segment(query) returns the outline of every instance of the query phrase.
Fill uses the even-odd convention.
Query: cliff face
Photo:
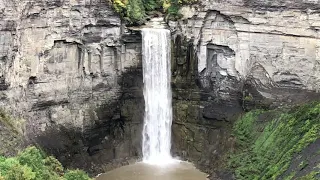
[[[172,27],[189,39],[192,39],[197,51],[198,63],[198,72],[201,77],[213,77],[222,76],[218,79],[228,76],[235,77],[235,79],[240,80],[252,78],[255,84],[260,87],[269,87],[303,89],[311,90],[315,91],[319,89],[320,78],[319,63],[319,30],[320,26],[319,22],[319,13],[315,10],[320,4],[313,1],[306,1],[300,2],[296,1],[231,1],[223,2],[213,1],[203,1],[201,6],[190,7],[186,7],[181,10],[185,17],[180,21],[171,23]],[[208,78],[202,78],[200,81],[203,87],[208,87],[212,84]],[[219,91],[226,89],[221,86]],[[281,97],[274,97],[273,98],[278,99]]]
[[[25,127],[18,130],[25,138],[25,144],[36,143],[55,155],[67,165],[83,168],[93,173],[106,171],[119,162],[126,162],[131,157],[141,157],[141,137],[144,106],[142,93],[141,52],[141,34],[127,31],[119,18],[104,0],[2,0],[0,4],[0,107],[8,114],[22,119]],[[181,8],[182,20],[168,22],[172,31],[173,47],[172,65],[173,109],[174,114],[173,135],[173,153],[194,162],[205,171],[211,172],[220,168],[226,152],[233,149],[234,139],[230,134],[233,121],[244,111],[256,108],[270,109],[320,99],[319,91],[320,85],[320,25],[319,2],[311,0],[225,0],[207,0],[195,5]],[[0,130],[7,129],[3,124],[0,120]],[[5,143],[0,143],[0,149],[7,149],[1,146]]]
[[[35,143],[54,154],[65,163],[101,173],[100,165],[108,163],[113,160],[140,155],[141,125],[144,107],[142,94],[141,51],[141,39],[139,34],[127,33],[119,18],[108,5],[106,1],[95,0],[71,1],[56,0],[5,0],[0,2],[0,105],[8,114],[25,119],[25,128],[23,134],[26,138],[26,144]]]
[[[320,46],[319,42],[320,15],[317,9],[320,5],[318,1],[290,1],[230,0],[226,1],[208,0],[193,6],[184,7],[180,10],[184,17],[178,21],[168,22],[173,32],[174,46],[176,52],[173,59],[173,80],[174,102],[174,152],[183,157],[191,160],[207,171],[211,171],[222,166],[224,155],[233,148],[234,139],[231,135],[231,126],[236,118],[244,111],[256,108],[271,109],[320,99]]]

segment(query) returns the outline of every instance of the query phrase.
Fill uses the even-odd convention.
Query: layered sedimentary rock
[[[226,1],[212,0],[206,0],[192,6],[184,7],[180,11],[183,15],[182,20],[169,22],[172,31],[176,50],[173,69],[174,113],[174,150],[178,155],[191,160],[208,171],[219,168],[221,164],[221,159],[225,153],[233,148],[233,139],[230,135],[232,122],[244,111],[254,108],[276,108],[280,106],[288,106],[319,99],[320,81],[320,43],[319,39],[320,17],[318,9],[320,3],[316,1],[288,1],[230,0]]]
[[[66,163],[97,172],[101,172],[101,164],[106,164],[113,160],[140,155],[141,125],[143,110],[141,59],[141,41],[140,34],[128,33],[121,23],[119,16],[115,14],[106,1],[94,0],[69,1],[55,0],[5,0],[0,2],[0,107],[7,113],[25,120],[25,128],[23,132],[26,144],[35,143],[56,156]]]
[[[210,77],[220,79],[227,76],[235,77],[237,80],[252,78],[258,86],[265,87],[294,88],[313,90],[315,91],[319,90],[320,77],[319,64],[319,31],[320,25],[318,22],[320,17],[316,8],[319,4],[313,1],[300,2],[286,1],[267,2],[263,1],[234,1],[222,2],[213,1],[203,1],[201,6],[189,7],[183,8],[181,12],[185,14],[185,18],[177,23],[172,23],[173,27],[184,36],[188,39],[192,39],[197,50],[198,64],[198,71],[201,77]],[[205,87],[210,85],[209,80],[205,79],[200,83]]]
[[[65,163],[85,169],[92,172],[101,172],[109,168],[108,163],[113,161],[120,162],[125,158],[141,155],[141,138],[144,104],[142,94],[141,49],[141,34],[128,31],[105,0],[1,0],[0,5],[0,107],[14,118],[24,119],[24,127],[18,130],[25,138],[25,144],[36,143],[55,155]],[[172,65],[173,109],[174,120],[173,129],[173,153],[194,162],[204,170],[209,172],[223,166],[222,159],[226,152],[233,149],[233,138],[230,134],[233,121],[244,111],[254,108],[273,108],[319,99],[320,77],[320,23],[319,2],[310,0],[225,0],[206,0],[192,6],[181,8],[182,20],[168,22],[172,31],[173,47]],[[5,122],[0,122],[1,134],[6,135],[9,129],[4,126]],[[12,139],[17,139],[20,143],[20,135],[12,135]],[[0,142],[0,150],[5,148]]]

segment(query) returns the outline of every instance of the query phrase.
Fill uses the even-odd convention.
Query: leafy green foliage
[[[127,20],[128,23],[132,25],[138,25],[142,24],[145,20],[148,13],[154,11],[158,11],[162,12],[167,13],[169,17],[174,18],[178,18],[180,17],[179,12],[179,10],[182,5],[191,4],[196,2],[199,0],[110,0],[116,12],[117,12],[121,15],[123,19]]]
[[[16,158],[9,158],[0,163],[0,168],[1,174],[5,180],[30,180],[35,179],[36,175],[32,170],[30,167],[23,165],[22,166]]]
[[[63,168],[61,164],[58,160],[51,156],[47,156],[40,150],[34,147],[28,147],[23,151],[19,153],[16,157],[7,158],[0,156],[0,180],[40,180],[44,179],[53,180],[90,180],[87,174],[80,170],[70,171],[69,170],[65,173]]]
[[[141,21],[144,20],[145,14],[145,8],[142,2],[142,0],[129,0],[129,3],[127,4],[126,11],[126,16],[129,21],[129,22],[134,23],[141,24]]]
[[[160,0],[143,0],[143,3],[146,11],[153,11],[153,10],[161,8],[163,2]]]
[[[179,11],[181,4],[179,1],[180,0],[170,0],[170,5],[167,10],[168,14],[168,17],[171,19],[179,18],[180,14],[179,15]]]
[[[125,16],[124,12],[125,12],[126,7],[128,3],[128,0],[113,0],[111,1],[114,8],[116,12],[120,13],[120,15]]]
[[[230,167],[234,168],[237,179],[277,179],[287,170],[294,155],[300,152],[311,143],[320,138],[320,103],[313,103],[303,106],[297,107],[292,110],[282,113],[278,112],[278,117],[265,122],[258,122],[260,114],[272,113],[270,112],[254,111],[248,113],[237,122],[234,127],[234,134],[237,139],[237,145],[239,146],[239,150],[235,155],[231,156],[229,163]],[[302,163],[301,168],[304,168],[306,165]],[[295,174],[291,174],[288,178],[290,179]]]
[[[90,179],[87,174],[80,170],[70,170],[72,171],[67,171],[64,176],[64,179],[69,180],[86,180]]]

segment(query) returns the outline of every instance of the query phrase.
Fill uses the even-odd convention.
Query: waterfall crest
[[[165,29],[151,29],[147,28],[142,30],[143,75],[144,87],[145,110],[144,119],[142,152],[143,150],[143,161],[147,163],[159,165],[160,164],[167,164],[172,161],[172,157],[170,153],[171,145],[172,106],[171,79],[171,67],[170,63],[171,59],[171,50],[170,31]]]

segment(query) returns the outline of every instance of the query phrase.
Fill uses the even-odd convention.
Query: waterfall
[[[147,163],[159,165],[160,164],[166,164],[172,161],[172,158],[170,153],[171,145],[172,106],[171,79],[171,67],[170,63],[171,53],[170,31],[165,29],[151,29],[147,28],[142,30],[142,37],[143,71],[144,91],[145,107],[142,150],[143,152],[143,161]]]

